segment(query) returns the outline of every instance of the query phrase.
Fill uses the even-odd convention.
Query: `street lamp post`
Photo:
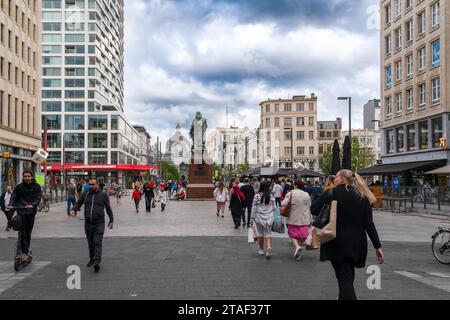
[[[294,179],[294,167],[293,144],[294,139],[293,138],[293,127],[289,128],[284,128],[285,132],[289,130],[289,131],[291,134],[291,140],[290,138],[291,144],[291,177],[293,181]]]
[[[351,118],[352,112],[352,97],[338,97],[338,100],[348,100],[349,102],[349,136],[351,142],[352,140],[352,116]]]

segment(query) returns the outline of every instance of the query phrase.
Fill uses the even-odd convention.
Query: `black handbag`
[[[325,204],[318,215],[311,224],[314,227],[318,229],[323,229],[330,221],[330,217],[331,201],[333,198],[333,191],[331,190],[327,193],[330,200],[330,204]]]
[[[22,216],[20,214],[16,214],[13,218],[11,222],[11,225],[14,231],[20,231],[22,228]]]

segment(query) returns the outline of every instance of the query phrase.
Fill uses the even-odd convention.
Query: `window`
[[[405,151],[404,140],[404,131],[403,127],[401,127],[396,129],[397,143],[397,152],[403,152]]]
[[[390,2],[385,8],[385,24],[388,25],[391,23],[392,19],[392,10]]]
[[[106,120],[108,120],[106,115],[90,115],[89,118],[88,123],[89,121],[89,127],[88,125],[89,130],[107,130],[108,128],[108,124],[107,126],[108,121]]]
[[[406,91],[407,101],[407,111],[412,111],[414,107],[414,102],[413,89],[409,89]]]
[[[438,67],[440,64],[440,40],[438,39],[431,44],[432,52],[432,67]]]
[[[402,93],[397,93],[396,95],[395,93],[396,107],[396,113],[401,113],[403,109],[402,100]]]
[[[51,149],[54,149],[61,148],[61,134],[59,133],[47,133],[47,147]],[[43,142],[45,138],[46,137],[43,137]]]
[[[407,74],[408,78],[409,77],[413,75],[413,54],[411,54],[406,57]]]
[[[386,131],[386,141],[387,153],[390,154],[394,153],[394,132],[393,130],[390,130]]]
[[[286,157],[292,156],[291,155],[291,148],[289,147],[285,147],[284,149],[284,153]]]
[[[309,103],[309,111],[314,111],[314,104],[313,103]]]
[[[413,0],[407,0],[406,3],[406,8],[408,9],[412,7],[413,5]]]
[[[392,69],[391,65],[390,65],[385,68],[385,81],[386,87],[391,87],[392,85]]]
[[[64,134],[65,148],[71,149],[80,148],[85,148],[85,137],[84,133],[66,133]]]
[[[434,79],[433,79],[431,83],[432,83],[432,101],[435,102],[439,101],[440,99],[440,78],[436,78]]]
[[[279,108],[279,104],[275,104],[275,112],[279,112],[280,111]]]
[[[108,134],[106,133],[89,133],[88,144],[88,148],[108,148]]]
[[[304,131],[297,131],[297,140],[304,140]]]
[[[310,127],[314,126],[314,117],[309,117],[309,125]]]
[[[441,148],[440,139],[443,138],[443,123],[442,118],[437,118],[432,120],[432,139],[433,147],[436,148]]]
[[[61,152],[49,152],[49,155],[47,159],[47,163],[50,164],[61,164]]]
[[[266,118],[266,122],[265,120],[266,124],[266,126],[265,124],[266,128],[270,128],[270,118]]]
[[[417,17],[418,23],[418,34],[421,35],[425,33],[426,23],[426,18],[425,11],[420,12]]]
[[[68,112],[84,112],[85,110],[85,103],[82,101],[78,101],[80,102],[65,102],[65,111]]]
[[[42,118],[42,122],[44,125],[44,129],[45,127],[45,123],[48,130],[60,130],[61,128],[61,116],[57,115],[43,115]]]
[[[309,131],[309,140],[314,140],[314,131]]]
[[[61,102],[59,101],[43,101],[42,104],[42,112],[61,112]]]
[[[401,28],[399,28],[395,30],[395,40],[396,50],[400,50],[402,47],[402,32]]]
[[[416,141],[415,143],[416,131],[415,126],[413,123],[412,125],[408,125],[406,128],[407,132],[407,150],[410,151],[414,151],[416,148]]]
[[[316,148],[312,147],[309,147],[309,155],[314,155],[314,149]]]
[[[401,60],[395,63],[396,77],[396,81],[401,81],[402,79],[402,62]]]
[[[426,85],[423,83],[418,86],[419,92],[419,108],[420,108],[426,105]]]
[[[292,111],[292,107],[291,104],[285,104],[284,107],[284,111],[286,112],[290,112]]]
[[[271,132],[266,132],[266,141],[269,142],[271,141]]]
[[[392,37],[393,36],[389,35],[385,37],[385,54],[387,55],[391,54],[392,50]]]
[[[440,23],[440,4],[441,3],[437,2],[431,6],[432,27],[432,28],[437,27]]]
[[[408,43],[412,41],[413,41],[413,35],[414,31],[413,26],[413,21],[412,19],[407,22],[406,23],[406,40]]]
[[[291,131],[285,131],[284,134],[284,140],[286,141],[290,141],[292,139],[292,135]]]
[[[428,149],[428,122],[426,121],[419,123],[419,146],[420,150]]]
[[[395,0],[396,8],[396,17],[399,17],[402,13],[402,0]]]
[[[385,100],[386,115],[388,116],[392,114],[392,99],[391,97],[387,97]]]
[[[71,152],[65,152],[65,163],[68,164],[79,164],[83,165],[84,163],[85,155],[83,151],[77,152],[73,152],[73,151]]]
[[[279,118],[275,118],[275,127],[280,127],[280,119]]]
[[[426,48],[424,47],[418,50],[419,70],[420,71],[424,69],[425,69],[426,65]]]
[[[292,127],[292,118],[290,117],[286,117],[288,118],[284,118],[284,127]]]
[[[65,118],[65,130],[84,130],[85,126],[85,124],[84,115],[66,115]]]
[[[297,147],[297,155],[302,156],[305,154],[305,148],[303,147]]]
[[[266,105],[266,111],[267,113],[270,112],[270,105]]]
[[[304,110],[304,103],[297,103],[296,106],[296,111],[299,112],[303,112]]]
[[[305,118],[303,117],[297,117],[297,126],[304,126],[305,124]]]

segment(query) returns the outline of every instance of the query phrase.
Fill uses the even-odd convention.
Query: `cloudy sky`
[[[319,120],[332,120],[339,116],[344,118],[344,126],[348,127],[348,110],[346,102],[335,100],[339,96],[353,96],[353,128],[362,128],[362,107],[368,100],[379,97],[379,33],[372,23],[378,18],[373,15],[379,0],[125,0],[125,42],[126,52],[125,101],[126,115],[133,123],[145,125],[153,137],[160,136],[164,141],[172,134],[177,123],[188,129],[196,111],[201,111],[208,120],[209,129],[226,125],[226,106],[230,111],[230,125],[234,120],[238,126],[256,128],[259,122],[259,102],[268,99],[288,98],[297,95],[315,93],[319,98]]]

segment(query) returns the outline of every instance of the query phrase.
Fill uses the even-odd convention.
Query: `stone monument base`
[[[212,165],[206,164],[205,161],[199,161],[199,158],[192,157],[189,167],[189,175],[186,196],[186,200],[214,200],[213,191],[214,193],[213,178],[213,170]]]

